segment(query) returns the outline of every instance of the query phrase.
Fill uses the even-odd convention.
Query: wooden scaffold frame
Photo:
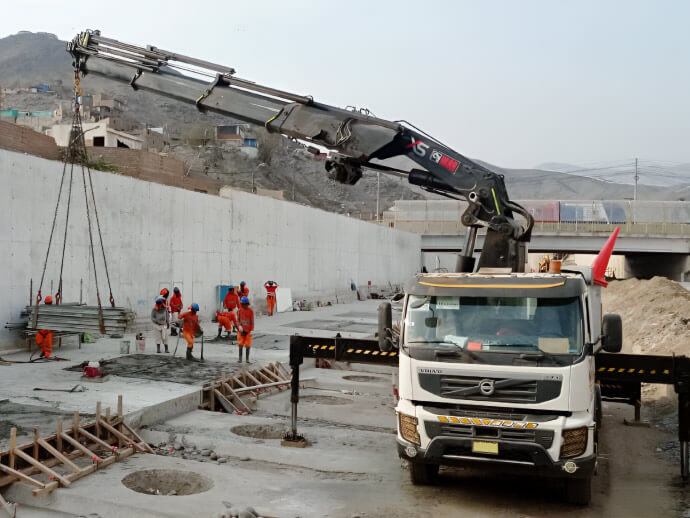
[[[59,487],[67,487],[77,480],[109,465],[124,459],[135,453],[154,453],[150,446],[124,421],[122,398],[120,394],[117,401],[117,413],[112,416],[110,407],[105,409],[105,415],[101,411],[101,402],[97,402],[95,419],[87,423],[81,423],[78,410],[74,412],[71,426],[65,430],[62,416],[57,419],[55,434],[45,438],[41,437],[39,428],[34,428],[34,441],[17,447],[16,440],[16,428],[11,428],[9,450],[0,453],[0,489],[18,481],[34,486],[33,492],[34,496],[40,496],[51,492]],[[0,505],[14,518],[15,507],[0,496]],[[79,459],[90,458],[91,464],[79,466],[74,460]],[[41,474],[45,475],[42,480],[34,477]],[[65,468],[59,471],[53,468],[59,467]]]

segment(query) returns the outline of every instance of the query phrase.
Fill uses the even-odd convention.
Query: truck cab
[[[567,499],[575,504],[590,503],[590,481],[597,464],[597,431],[601,424],[601,397],[595,382],[594,355],[600,351],[619,352],[621,345],[621,323],[619,315],[602,316],[600,286],[592,281],[591,268],[555,273],[514,273],[491,270],[468,273],[419,274],[406,285],[399,339],[399,400],[397,404],[399,456],[408,461],[413,483],[432,484],[441,465],[469,465],[564,478]]]

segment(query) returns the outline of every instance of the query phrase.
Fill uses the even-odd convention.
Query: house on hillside
[[[219,125],[215,127],[215,137],[218,144],[226,148],[232,149],[236,149],[253,158],[257,156],[258,150],[257,139],[250,124],[237,124]]]
[[[63,112],[61,106],[54,110],[36,111],[28,111],[12,109],[0,111],[0,120],[23,126],[27,126],[36,131],[42,132],[51,127],[62,120]]]
[[[118,125],[112,125],[110,119],[106,118],[97,122],[83,122],[82,126],[87,147],[114,147],[136,149],[144,149],[144,138],[135,134],[118,129]],[[58,146],[66,147],[68,145],[71,128],[71,124],[57,124],[45,131],[46,135],[53,137]]]

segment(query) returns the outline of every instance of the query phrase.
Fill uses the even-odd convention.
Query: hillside
[[[218,178],[229,185],[243,187],[256,186],[284,191],[286,199],[336,212],[373,213],[376,209],[376,174],[367,174],[356,186],[344,186],[328,179],[323,168],[323,161],[314,158],[291,142],[283,141],[268,158],[261,160],[248,160],[240,154],[221,150],[211,145],[200,147],[179,144],[167,151],[172,155],[184,158],[191,170]],[[65,51],[65,43],[46,33],[21,33],[0,39],[0,88],[24,87],[42,83],[52,84],[54,94],[16,94],[3,96],[3,108],[27,110],[54,109],[61,101],[65,107],[69,106],[73,76],[70,57]],[[171,134],[183,137],[202,128],[229,122],[227,118],[212,114],[201,114],[193,107],[145,92],[135,92],[129,87],[94,76],[87,76],[80,82],[85,93],[100,93],[120,100],[126,105],[126,115],[144,125],[165,127]],[[514,199],[619,199],[632,197],[632,186],[563,173],[537,169],[517,169],[503,168],[484,163],[486,167],[504,174],[510,195]],[[440,199],[398,178],[381,175],[381,210],[388,209],[396,199]],[[690,185],[669,188],[641,185],[639,191],[640,199],[659,200],[690,199]],[[262,129],[258,129],[260,141]]]

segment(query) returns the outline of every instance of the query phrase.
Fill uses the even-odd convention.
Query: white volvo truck
[[[597,464],[597,432],[601,424],[601,395],[595,382],[595,356],[599,351],[618,352],[621,346],[621,321],[619,315],[602,315],[600,288],[589,267],[560,273],[516,273],[486,270],[475,273],[420,274],[406,286],[399,345],[398,451],[409,463],[412,479],[417,484],[433,484],[441,465],[470,465],[565,478],[567,501],[586,505],[590,500],[590,481]]]

